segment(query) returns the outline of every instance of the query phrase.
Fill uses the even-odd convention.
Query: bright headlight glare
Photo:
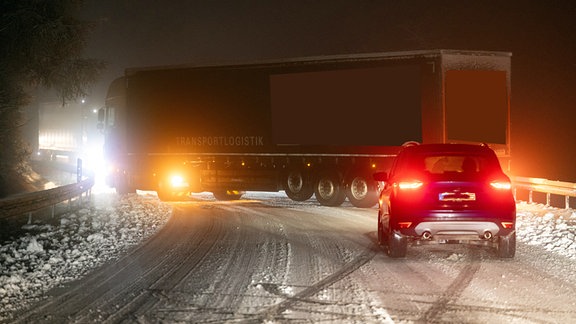
[[[185,181],[183,177],[179,175],[173,175],[170,179],[171,186],[174,187],[181,187],[186,185]]]

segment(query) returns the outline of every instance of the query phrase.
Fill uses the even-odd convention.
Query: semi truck
[[[508,166],[510,158],[510,100],[511,52],[452,50],[418,50],[414,51],[371,53],[281,59],[253,62],[187,66],[130,68],[110,85],[104,106],[99,112],[99,127],[105,134],[104,154],[112,167],[108,182],[120,193],[148,190],[156,191],[161,200],[181,200],[196,192],[211,192],[219,200],[239,199],[246,191],[284,191],[293,201],[304,201],[314,197],[323,206],[339,206],[347,199],[356,207],[373,207],[377,202],[377,183],[371,175],[390,169],[393,157],[405,143],[485,143],[497,152],[503,164]]]

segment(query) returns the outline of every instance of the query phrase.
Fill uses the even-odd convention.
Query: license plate
[[[476,199],[476,194],[471,192],[444,192],[439,194],[439,201],[464,202],[467,201],[475,201]]]

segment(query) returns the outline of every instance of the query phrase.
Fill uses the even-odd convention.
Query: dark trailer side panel
[[[171,70],[149,71],[136,74],[128,78],[128,114],[126,122],[132,131],[129,135],[129,147],[136,153],[164,153],[168,154],[189,153],[201,153],[262,152],[268,150],[271,145],[270,138],[270,119],[267,78],[260,73],[220,69],[196,69],[194,70]]]
[[[421,100],[421,66],[417,64],[391,65],[391,61],[371,61],[363,63],[345,64],[284,65],[198,68],[140,71],[127,77],[127,127],[132,130],[128,135],[128,147],[135,153],[157,153],[168,154],[191,153],[282,153],[297,152],[320,153],[378,153],[383,146],[401,146],[407,139],[422,141]]]
[[[407,139],[422,141],[420,82],[420,68],[417,64],[408,66],[380,67],[328,71],[276,74],[271,76],[271,96],[274,137],[275,143],[286,145],[333,145],[356,146],[401,146]]]

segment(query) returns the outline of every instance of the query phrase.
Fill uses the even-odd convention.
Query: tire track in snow
[[[254,279],[272,268],[274,274],[282,274],[282,269],[275,269],[278,252],[288,249],[280,243],[285,240],[282,233],[278,234],[276,222],[268,222],[271,216],[267,209],[261,210],[230,204],[217,204],[209,208],[213,211],[208,217],[218,220],[225,233],[221,238],[217,248],[213,250],[211,255],[206,258],[204,266],[197,269],[204,271],[204,275],[197,273],[191,275],[170,291],[165,291],[164,303],[160,303],[150,312],[138,318],[142,322],[189,322],[192,318],[194,323],[239,321],[253,317],[253,309],[261,308],[251,304],[256,296],[250,289],[254,289]],[[205,283],[198,286],[197,281]],[[286,262],[286,257],[280,258]],[[266,252],[273,253],[269,256]]]
[[[146,312],[155,308],[160,301],[166,298],[167,294],[187,279],[194,269],[201,265],[204,259],[213,251],[217,241],[214,237],[223,237],[223,226],[212,219],[210,223],[203,227],[204,231],[198,231],[199,235],[193,240],[188,240],[178,246],[175,252],[168,262],[163,263],[161,268],[156,268],[158,273],[163,273],[161,277],[151,283],[145,280],[143,289],[128,303],[116,311],[106,319],[106,322],[119,322],[120,320],[130,318],[136,321],[140,321],[144,319]],[[197,244],[201,242],[208,244]],[[178,212],[183,213],[180,209]]]
[[[351,261],[346,264],[338,271],[326,277],[315,284],[307,288],[282,302],[264,310],[259,313],[259,318],[266,319],[274,319],[275,316],[280,314],[289,309],[295,304],[300,302],[313,295],[341,280],[349,275],[371,260],[375,255],[377,251],[371,250],[361,254]]]
[[[418,320],[417,322],[426,323],[437,322],[443,313],[447,311],[450,304],[458,298],[465,288],[467,288],[477,272],[480,268],[481,264],[478,260],[477,254],[473,250],[469,250],[471,255],[468,258],[468,262],[460,272],[456,278],[448,287],[445,291]]]
[[[227,262],[222,262],[220,271],[221,277],[215,278],[214,291],[218,292],[211,295],[207,303],[212,306],[233,314],[238,311],[238,307],[242,303],[245,291],[250,283],[254,273],[261,269],[264,259],[259,250],[264,246],[271,244],[270,240],[265,236],[260,236],[257,229],[249,225],[257,223],[256,219],[269,216],[267,214],[241,206],[231,205],[221,205],[216,208],[225,212],[221,217],[230,219],[230,215],[234,215],[235,221],[229,220],[226,222],[236,224],[236,230],[229,231],[228,246],[236,247],[226,253]],[[235,276],[231,276],[232,272]]]
[[[136,312],[156,300],[158,295],[156,288],[165,285],[174,286],[184,278],[213,248],[214,244],[198,244],[206,242],[205,238],[220,235],[221,226],[212,222],[204,227],[205,231],[193,236],[189,234],[193,229],[188,221],[182,218],[181,211],[176,210],[167,225],[143,245],[122,258],[116,263],[103,267],[88,277],[69,288],[56,293],[54,297],[31,310],[18,320],[22,322],[35,321],[70,322],[113,322],[123,318],[134,318]],[[202,246],[190,254],[189,246]]]

